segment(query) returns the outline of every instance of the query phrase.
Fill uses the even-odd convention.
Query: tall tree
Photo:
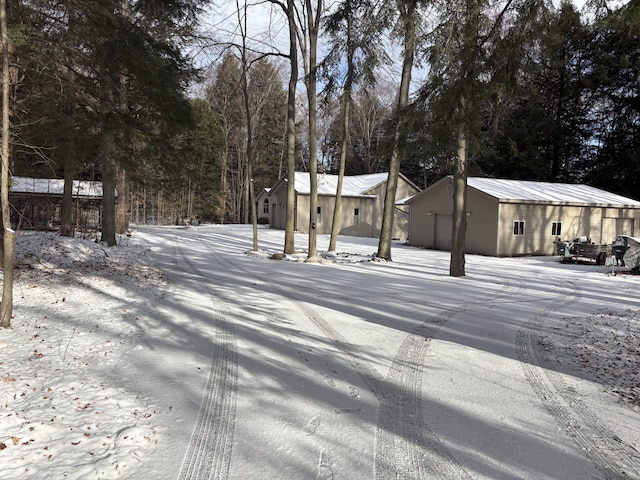
[[[294,239],[295,217],[295,176],[296,154],[296,89],[298,78],[298,48],[296,19],[297,13],[295,7],[294,0],[287,0],[283,2],[276,0],[269,0],[281,8],[285,15],[288,28],[289,48],[288,57],[290,69],[290,74],[288,83],[287,104],[286,154],[287,162],[287,193],[284,253],[291,254],[295,253]]]
[[[185,95],[186,82],[194,72],[184,58],[178,44],[180,27],[194,21],[200,0],[161,3],[157,2],[127,2],[123,0],[91,1],[61,3],[51,2],[48,8],[63,14],[54,16],[58,30],[66,30],[68,38],[66,45],[72,45],[76,53],[76,63],[66,68],[74,68],[76,85],[81,89],[80,98],[91,112],[94,122],[94,130],[99,133],[101,150],[98,156],[101,160],[104,194],[102,240],[109,245],[115,245],[116,221],[115,195],[110,192],[115,187],[117,167],[132,168],[131,163],[134,159],[130,152],[135,138],[142,135],[149,139],[156,136],[166,136],[168,132],[189,120],[189,104]],[[72,23],[67,22],[71,13],[78,19]],[[61,62],[68,60],[66,56],[57,58]]]
[[[310,194],[309,207],[309,227],[308,258],[316,257],[317,251],[317,237],[318,183],[317,173],[318,167],[317,99],[318,55],[318,43],[323,7],[323,0],[304,0],[304,16],[307,25],[302,25],[297,32],[302,33],[301,45],[305,75],[305,84],[307,93],[308,109],[308,134],[309,156]]]
[[[207,98],[218,123],[223,130],[225,142],[221,157],[221,187],[219,205],[219,222],[225,223],[230,219],[236,222],[240,221],[235,211],[230,213],[229,209],[234,195],[231,191],[229,173],[240,169],[232,164],[236,153],[241,148],[244,138],[241,131],[243,123],[242,118],[243,106],[241,88],[241,66],[236,57],[229,53],[224,56],[222,62],[216,67],[214,79],[206,90]]]
[[[236,46],[241,68],[241,76],[240,81],[244,107],[245,156],[245,167],[244,218],[246,224],[251,219],[253,231],[253,250],[258,251],[258,222],[255,197],[256,183],[256,165],[258,157],[268,157],[262,152],[258,152],[258,147],[267,147],[257,139],[269,137],[267,116],[271,116],[273,121],[282,116],[278,115],[279,108],[273,108],[273,97],[278,97],[280,78],[276,75],[267,59],[267,55],[258,55],[254,53],[249,43],[248,18],[248,4],[246,0],[242,4],[237,0],[236,5],[238,27],[240,34],[240,42]]]
[[[532,23],[531,36],[522,42],[522,53],[514,56],[511,68],[513,79],[511,88],[494,91],[486,103],[483,130],[483,149],[476,154],[475,161],[482,173],[493,176],[520,179],[570,182],[578,179],[577,162],[584,157],[589,134],[588,109],[590,97],[586,73],[589,63],[587,56],[588,31],[573,3],[564,2],[558,9],[541,9]]]
[[[409,94],[416,47],[417,31],[417,24],[421,14],[419,7],[423,3],[419,0],[396,0],[395,5],[399,14],[399,28],[403,46],[401,82],[399,88],[392,148],[389,166],[389,173],[385,193],[383,217],[377,254],[380,258],[391,260],[391,247],[393,230],[396,193],[400,169],[401,158],[403,150],[404,135],[406,131],[406,109],[409,104]]]
[[[283,159],[283,147],[286,128],[286,93],[283,86],[283,78],[279,69],[281,65],[279,61],[275,61],[271,58],[261,58],[252,63],[249,78],[249,84],[254,123],[254,148],[253,177],[255,181],[256,191],[272,186],[281,176],[281,167]]]
[[[2,256],[3,285],[2,300],[0,307],[0,326],[7,329],[10,325],[13,308],[13,285],[15,256],[14,255],[15,233],[11,224],[9,196],[10,112],[10,92],[11,88],[9,55],[10,51],[10,44],[7,21],[7,9],[6,0],[0,0],[0,32],[2,52],[2,124],[0,152],[1,156],[1,176],[0,185],[3,235]]]
[[[241,222],[248,219],[252,203],[249,199],[249,177],[255,188],[261,189],[273,185],[279,178],[278,172],[283,153],[282,149],[285,120],[286,97],[282,85],[282,79],[275,64],[268,58],[255,56],[248,46],[242,59],[242,45],[237,45],[235,54],[228,52],[214,71],[214,76],[206,89],[206,94],[218,122],[225,132],[225,145],[221,157],[220,221]],[[250,162],[251,176],[247,175]]]
[[[465,276],[466,207],[466,194],[469,163],[480,142],[479,136],[483,107],[492,92],[500,91],[512,78],[514,67],[518,68],[522,42],[527,36],[542,4],[539,0],[511,0],[505,3],[482,0],[462,0],[442,5],[439,24],[435,30],[432,39],[430,80],[427,84],[426,95],[435,100],[431,103],[435,118],[450,130],[449,139],[442,143],[453,155],[454,160],[452,168],[454,176],[452,243],[451,247],[450,276]]]
[[[340,120],[340,125],[335,144],[339,145],[338,162],[338,180],[329,247],[329,251],[335,251],[342,207],[342,188],[351,141],[350,128],[352,121],[351,117],[354,85],[357,77],[365,87],[374,84],[373,70],[383,55],[377,48],[376,34],[382,30],[377,27],[371,3],[367,0],[344,0],[333,8],[325,23],[326,29],[331,39],[331,49],[323,63],[323,67],[329,71],[326,91],[330,93],[334,84],[344,77],[340,98],[339,114],[335,118]],[[325,149],[330,149],[334,142],[330,138]],[[342,74],[346,62],[346,73]]]
[[[592,86],[590,100],[591,109],[590,114],[593,129],[589,152],[580,166],[586,180],[596,186],[635,198],[640,195],[640,159],[638,155],[640,148],[640,86],[640,4],[636,1],[631,1],[615,10],[606,11],[593,26],[594,34],[589,49],[592,62],[587,76]]]
[[[342,192],[349,139],[349,128],[355,68],[355,55],[356,45],[354,41],[353,22],[354,18],[353,4],[352,0],[346,0],[338,11],[332,15],[328,22],[328,32],[335,32],[343,25],[346,43],[346,74],[341,99],[342,129],[342,136],[339,161],[337,186],[329,246],[329,251],[335,251],[342,207]]]
[[[208,101],[204,99],[193,99],[192,104],[195,120],[194,128],[188,131],[180,138],[179,150],[184,162],[183,181],[190,190],[190,195],[193,199],[193,210],[191,214],[195,217],[209,221],[214,220],[215,202],[220,189],[220,159],[224,144],[223,133],[221,128],[216,121]]]
[[[257,214],[255,200],[255,193],[253,177],[253,169],[254,153],[253,112],[251,106],[251,100],[249,88],[249,76],[248,72],[251,64],[248,51],[247,4],[246,0],[242,9],[239,0],[236,0],[236,7],[238,18],[238,26],[241,33],[241,44],[239,48],[240,60],[242,70],[241,79],[241,89],[244,102],[244,108],[246,135],[246,171],[245,182],[246,186],[245,195],[246,200],[245,205],[245,223],[247,223],[247,217],[251,211],[250,217],[252,225],[253,251],[258,251],[258,241]]]

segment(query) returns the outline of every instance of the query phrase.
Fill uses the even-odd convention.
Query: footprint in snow
[[[330,386],[335,387],[336,385],[336,384],[332,377],[328,374],[324,374],[323,376],[323,380]]]
[[[320,420],[319,415],[316,415],[307,423],[303,429],[303,433],[308,436],[313,435],[320,424]]]

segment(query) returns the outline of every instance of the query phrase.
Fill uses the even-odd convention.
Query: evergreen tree
[[[588,63],[586,48],[588,37],[587,27],[582,23],[579,13],[571,3],[563,3],[559,10],[541,10],[535,21],[531,37],[525,40],[526,50],[521,53],[522,62],[514,65],[514,81],[509,89],[499,92],[495,91],[487,103],[491,113],[483,123],[485,149],[479,151],[476,160],[479,171],[490,176],[520,179],[569,182],[577,178],[575,166],[584,153],[589,130],[588,119],[588,94],[585,70]]]
[[[209,104],[205,99],[193,99],[192,104],[195,121],[194,127],[186,132],[179,140],[179,150],[182,160],[181,175],[183,187],[187,189],[191,207],[187,212],[187,216],[192,220],[196,218],[200,220],[213,221],[215,217],[215,204],[220,188],[220,154],[224,142],[221,127],[217,124]]]
[[[429,81],[423,90],[423,98],[427,99],[432,120],[435,124],[432,137],[442,148],[442,157],[452,159],[451,170],[453,174],[453,222],[450,271],[450,276],[465,276],[466,211],[466,182],[470,165],[477,156],[481,142],[481,129],[486,106],[492,95],[499,95],[513,85],[514,76],[519,70],[524,45],[531,34],[532,26],[541,6],[541,2],[534,0],[525,0],[503,3],[480,0],[461,0],[441,6],[438,28],[434,29],[430,59],[431,68]]]
[[[383,215],[377,254],[381,258],[391,261],[391,245],[393,229],[396,193],[402,158],[406,151],[407,111],[411,78],[416,52],[416,47],[420,32],[419,25],[422,17],[420,8],[424,2],[417,0],[397,0],[394,4],[390,6],[398,16],[397,34],[401,38],[402,48],[402,70],[394,121],[395,125],[389,164],[389,172],[385,194]]]
[[[596,186],[634,198],[640,197],[640,123],[640,29],[640,3],[632,1],[612,12],[594,24],[594,34],[590,49],[591,62],[588,77],[592,85],[592,95],[589,100],[591,106],[590,117],[593,126],[589,153],[581,164],[585,181]]]

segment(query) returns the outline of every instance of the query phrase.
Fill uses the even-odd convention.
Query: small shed
[[[585,185],[470,177],[467,181],[467,221],[466,252],[494,256],[551,255],[555,253],[554,240],[572,240],[584,235],[595,243],[611,243],[617,235],[640,236],[640,202],[596,188]],[[415,246],[445,250],[450,250],[452,234],[453,180],[450,176],[440,180],[406,202],[410,209],[409,234],[408,242]]]
[[[26,177],[12,177],[10,187],[10,200],[12,207],[12,222],[20,228],[40,230],[55,230],[60,227],[62,202],[64,187],[64,179],[46,179]],[[91,230],[99,227],[101,223],[102,199],[102,182],[74,180],[72,189],[73,209],[73,223],[78,230]]]
[[[381,229],[388,173],[381,173],[350,176],[344,176],[342,190],[342,203],[339,234],[366,237],[377,237]],[[316,215],[317,233],[328,234],[331,230],[336,198],[338,175],[318,174],[318,205]],[[295,172],[295,180],[294,230],[304,233],[308,233],[309,222],[310,176],[309,172]],[[393,238],[403,240],[407,239],[409,215],[404,199],[416,194],[421,190],[403,175],[400,174],[396,196],[397,202],[394,218]],[[287,179],[283,176],[269,192],[271,204],[270,220],[271,228],[286,229]]]

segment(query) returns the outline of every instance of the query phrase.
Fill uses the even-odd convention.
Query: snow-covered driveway
[[[532,479],[640,478],[640,416],[637,403],[625,402],[606,388],[611,376],[596,383],[596,372],[573,361],[577,320],[605,314],[614,321],[630,317],[637,326],[640,304],[638,279],[627,275],[609,276],[602,266],[561,265],[549,258],[501,259],[467,256],[467,277],[455,279],[448,276],[448,253],[395,246],[393,263],[348,263],[376,252],[376,240],[339,238],[338,251],[348,253],[329,264],[268,260],[265,255],[249,255],[251,230],[242,226],[188,228],[144,228],[135,234],[152,244],[159,266],[166,272],[170,287],[157,309],[161,335],[176,353],[155,368],[166,371],[167,398],[177,410],[170,443],[159,444],[148,466],[154,478],[205,479],[425,478]],[[260,250],[272,253],[282,251],[283,232],[260,229]],[[632,363],[637,380],[637,358],[622,358],[629,353],[614,351],[598,358],[605,363],[617,356]],[[306,247],[305,235],[295,239],[300,250]],[[327,237],[319,237],[319,250],[326,249]]]

